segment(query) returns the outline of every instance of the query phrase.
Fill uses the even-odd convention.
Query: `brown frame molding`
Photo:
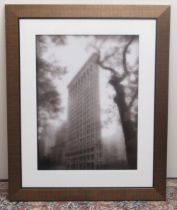
[[[64,5],[6,5],[6,32],[7,76],[7,94],[8,126],[8,151],[9,173],[9,200],[34,201],[41,200],[51,201],[49,200],[136,200],[165,200],[166,190],[166,159],[167,137],[167,124],[168,92],[169,41],[170,19],[170,6],[158,5],[159,6],[150,5],[146,6],[128,5],[129,6],[119,5]],[[18,22],[20,18],[125,18],[148,19],[156,19],[157,23],[156,52],[156,57],[155,102],[154,131],[154,186],[151,188],[55,188],[22,188],[21,180],[21,143],[20,100],[20,86],[19,41],[19,30]]]

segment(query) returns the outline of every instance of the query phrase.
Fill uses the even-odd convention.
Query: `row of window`
[[[78,163],[80,164],[76,163],[72,163],[67,166],[69,169],[94,169],[95,168],[95,164],[92,162],[88,163]]]
[[[72,161],[76,162],[89,161],[93,160],[92,161],[94,160],[94,154],[88,155],[87,153],[87,155],[75,157],[73,157],[71,161],[74,162]]]
[[[92,113],[82,114],[78,114],[74,113],[69,115],[69,121],[72,123],[77,124],[75,123],[79,124],[77,123],[81,124],[86,123],[90,121],[90,123],[94,123],[96,120],[96,118],[98,122],[99,118],[99,111],[95,112],[97,111],[94,112],[94,110]]]
[[[69,98],[73,99],[76,98],[80,98],[85,95],[82,94],[86,94],[85,93],[89,95],[87,96],[91,96],[94,95],[94,90],[98,89],[99,87],[99,81],[95,80],[91,80],[93,81],[88,82],[90,83],[86,82],[82,85],[76,89],[72,90],[72,93],[70,89],[69,91]]]
[[[79,85],[87,80],[91,77],[92,77],[93,71],[94,73],[93,69],[95,69],[95,65],[93,64],[88,65],[90,66],[84,67],[87,69],[83,70],[81,71],[83,71],[82,74],[78,75],[72,82],[74,83],[69,87],[73,90],[79,86],[77,85]]]
[[[93,144],[93,142],[89,142],[89,141],[85,143],[81,142],[79,146],[78,144],[80,143],[76,142],[71,142],[73,143],[68,145],[68,149],[71,151],[71,150],[74,152],[70,152],[68,155],[77,155],[81,154],[76,151],[81,150],[85,150],[83,149],[88,148],[94,145],[95,142],[95,140]],[[90,152],[86,152],[84,153],[88,153]]]
[[[90,148],[81,149],[74,152],[71,152],[67,154],[67,156],[74,155],[78,155],[83,154],[87,152],[88,154],[88,152],[92,153],[96,150],[95,149],[94,147],[88,147]]]
[[[84,111],[88,112],[93,110],[98,103],[97,98],[96,99],[94,98],[87,98],[87,100],[86,98],[84,102],[82,99],[82,101],[78,99],[75,99],[75,102],[71,105],[69,106],[69,110],[73,111],[71,112],[76,112],[80,113],[80,112]]]
[[[100,127],[100,123],[99,123],[95,121],[92,122],[94,123],[89,122],[91,123],[87,122],[84,122],[80,123],[82,122],[76,123],[74,120],[71,124],[70,122],[69,131],[70,129],[70,134],[76,134],[85,133],[83,134],[88,133],[96,133],[96,132]]]

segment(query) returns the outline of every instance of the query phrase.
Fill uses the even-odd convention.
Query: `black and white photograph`
[[[133,35],[54,35],[41,34],[36,36],[36,69],[37,103],[37,126],[38,170],[137,170],[137,155],[138,111],[138,83],[139,61],[139,35]]]

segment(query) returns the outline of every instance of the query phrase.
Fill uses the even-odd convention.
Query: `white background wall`
[[[63,4],[110,4],[171,4],[171,30],[170,59],[170,64],[169,87],[169,110],[168,133],[168,147],[167,170],[167,177],[177,177],[177,131],[177,81],[177,69],[176,71],[177,63],[177,4],[177,0],[57,0],[0,0],[0,179],[8,179],[8,175],[7,146],[7,131],[6,106],[6,81],[5,50],[5,14],[4,5],[7,4]]]

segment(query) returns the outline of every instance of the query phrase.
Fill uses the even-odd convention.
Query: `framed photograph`
[[[9,199],[14,200],[134,200],[164,200],[166,192],[166,163],[168,84],[170,7],[162,5],[157,6],[79,5],[6,5],[6,35],[7,57],[7,88],[8,110],[8,146],[9,168]]]

